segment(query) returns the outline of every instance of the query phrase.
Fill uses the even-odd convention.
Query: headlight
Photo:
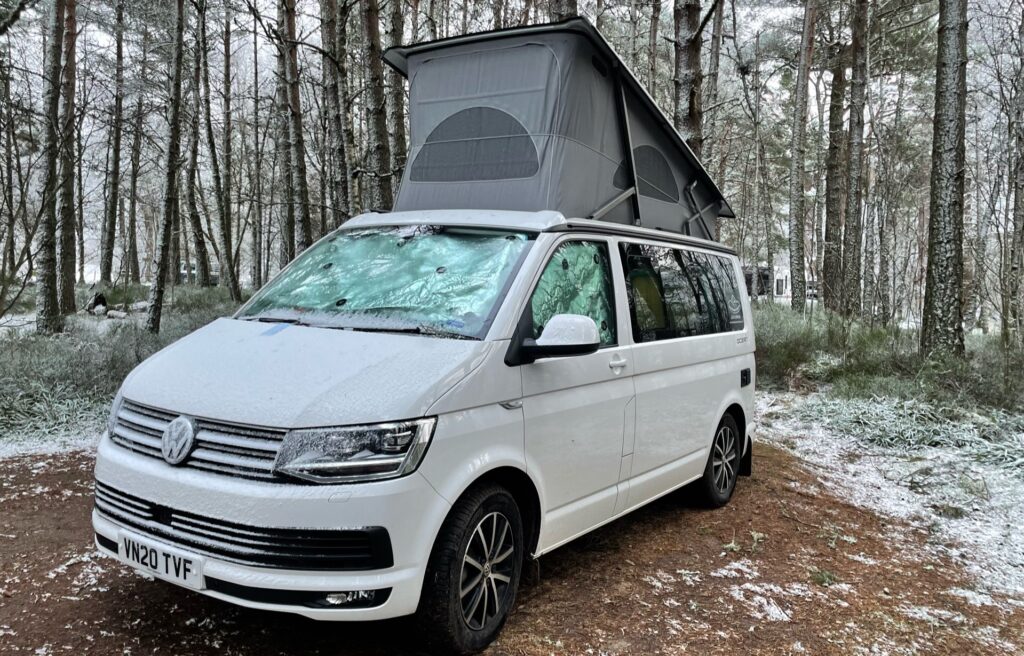
[[[286,435],[275,463],[276,472],[320,483],[336,483],[378,480],[403,476],[415,470],[421,461],[431,439],[436,422],[435,417],[415,420],[362,426],[293,430]]]
[[[112,436],[117,422],[117,416],[122,404],[122,396],[119,390],[113,401],[107,425],[108,434]]]

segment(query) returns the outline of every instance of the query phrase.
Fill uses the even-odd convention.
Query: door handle
[[[628,361],[620,356],[616,355],[613,359],[609,361],[609,367],[614,370],[621,369],[627,365]]]

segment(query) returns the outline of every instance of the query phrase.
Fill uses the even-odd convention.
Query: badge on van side
[[[161,451],[164,460],[171,465],[177,465],[184,461],[193,450],[195,443],[195,427],[194,422],[191,418],[184,416],[179,416],[169,423],[162,434]]]

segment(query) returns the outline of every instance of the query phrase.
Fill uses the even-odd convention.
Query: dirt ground
[[[767,446],[757,447],[754,477],[741,480],[732,504],[712,512],[694,508],[685,492],[674,494],[540,559],[540,579],[522,590],[516,610],[490,654],[1024,654],[1024,602],[973,592],[971,582],[950,564],[927,555],[928,532],[884,519],[827,493],[814,474],[792,456]],[[424,654],[404,620],[358,625],[319,623],[293,616],[245,610],[160,582],[149,581],[93,551],[89,517],[92,504],[91,456],[83,452],[66,456],[37,456],[0,460],[0,652],[46,656],[52,654]]]

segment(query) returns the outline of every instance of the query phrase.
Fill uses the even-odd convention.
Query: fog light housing
[[[315,605],[324,608],[368,608],[382,605],[390,597],[391,588],[385,589],[349,591],[341,591],[329,593],[319,599]]]

